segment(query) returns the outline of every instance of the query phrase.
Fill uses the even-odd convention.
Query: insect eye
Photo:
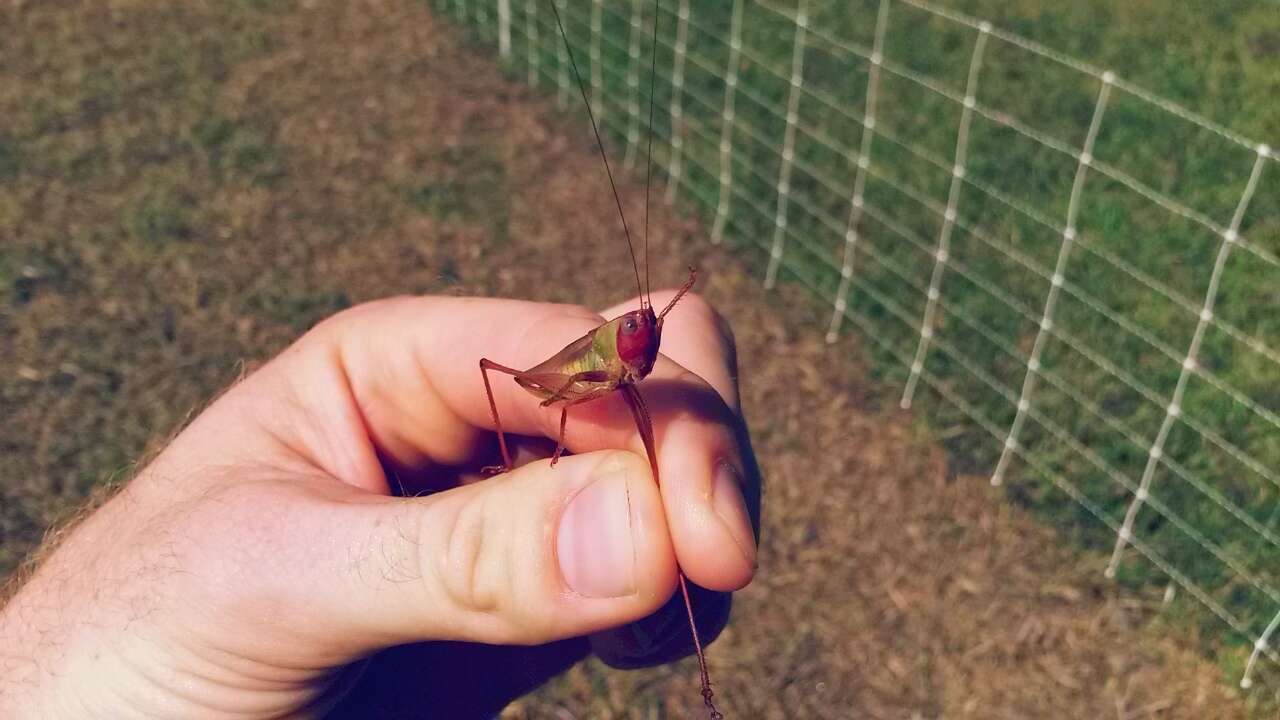
[[[637,330],[637,323],[635,319],[631,317],[624,319],[623,328],[624,333],[631,334]]]

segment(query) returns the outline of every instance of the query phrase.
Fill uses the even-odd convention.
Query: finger
[[[363,425],[379,454],[405,467],[419,467],[425,464],[455,464],[469,460],[494,426],[478,362],[485,355],[507,366],[526,367],[549,356],[573,338],[559,342],[566,332],[579,335],[602,322],[598,315],[575,306],[480,298],[395,298],[359,306],[332,317],[300,341],[299,365],[309,356],[333,358],[348,388]],[[525,434],[546,434],[530,427],[527,417],[538,402],[503,374],[492,373],[490,378],[506,431]],[[289,373],[304,383],[309,373],[290,368]]]
[[[269,369],[307,411],[306,433],[295,442],[313,453],[316,463],[349,483],[376,490],[383,479],[377,456],[390,457],[402,463],[458,463],[482,440],[477,431],[495,427],[477,361],[483,356],[513,367],[530,367],[599,325],[600,317],[580,308],[502,300],[445,298],[402,298],[361,306],[326,321]],[[641,387],[652,412],[664,498],[680,564],[693,581],[710,589],[733,590],[751,580],[755,560],[754,538],[739,488],[745,464],[735,435],[738,419],[719,394],[698,375],[663,357]],[[643,445],[627,407],[617,396],[571,408],[566,443],[573,453],[624,447],[643,454]],[[503,427],[510,432],[556,438],[559,432],[560,407],[545,407],[508,377],[494,375],[490,382]],[[682,333],[686,355],[708,369],[730,355],[718,344],[723,336],[713,326],[699,327],[696,315]],[[363,439],[368,447],[344,447],[341,438]],[[326,417],[336,427],[321,431],[310,429]],[[336,399],[332,386],[344,388],[350,400]],[[312,397],[325,399],[325,406],[307,405]],[[711,373],[729,378],[728,370]]]
[[[666,357],[660,357],[651,375],[637,387],[647,407],[653,427],[662,497],[680,565],[693,582],[713,590],[735,590],[745,585],[754,574],[756,559],[755,537],[743,493],[745,459],[736,434],[737,416],[726,406],[718,393],[700,377]],[[569,448],[628,447],[643,454],[644,445],[620,392],[599,401],[570,409]]]
[[[701,296],[689,294],[680,300],[678,309],[665,318],[662,336],[662,352],[706,381],[736,413],[739,407],[738,373],[735,341],[729,323]],[[653,666],[690,654],[693,648],[683,599],[676,595],[658,612],[637,622],[595,634],[591,638],[592,651],[609,665],[617,667]],[[712,641],[727,622],[731,596],[725,593],[707,592],[695,586],[690,588],[692,605],[703,643]],[[758,528],[759,479],[744,425],[737,424],[738,447],[743,455],[746,478],[742,490],[754,528]],[[634,308],[639,302],[634,299],[606,309],[602,315],[612,317]],[[662,290],[652,296],[652,301],[657,308],[665,307],[675,294],[675,290]],[[676,532],[678,538],[688,537],[688,533]]]
[[[300,554],[305,576],[288,579],[279,590],[284,602],[307,614],[305,622],[348,644],[343,650],[355,653],[408,641],[453,640],[503,644],[533,644],[586,634],[643,617],[662,605],[674,590],[676,570],[660,500],[644,461],[632,453],[615,451],[567,457],[553,469],[544,461],[492,479],[423,498],[370,500],[366,494],[314,505],[306,524],[323,528],[325,543],[289,550]]]

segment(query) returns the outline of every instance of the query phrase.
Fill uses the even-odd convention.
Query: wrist
[[[50,612],[38,613],[28,591],[19,593],[0,610],[0,717],[17,719],[70,717],[69,708],[76,704],[76,688],[72,687],[59,688],[66,679],[59,666],[58,652],[49,650],[63,645],[57,617],[49,617]]]
[[[146,630],[139,621],[126,633],[101,633],[101,627],[61,617],[49,617],[49,611],[37,615],[30,611],[37,601],[45,606],[38,592],[28,601],[20,596],[0,613],[0,718],[54,720],[93,717],[143,720],[205,716],[214,706],[200,703],[200,698],[213,698],[209,680],[181,669],[181,665],[157,646],[145,639]]]
[[[132,614],[127,617],[110,610],[128,610],[129,602],[100,602],[108,593],[88,589],[104,585],[87,573],[69,580],[60,570],[60,559],[57,553],[0,610],[0,718],[35,718],[48,719],[96,717],[127,718],[173,717],[168,710],[178,698],[171,690],[172,677],[161,683],[146,670],[165,666],[157,662],[157,647],[147,639],[149,626],[134,604]]]

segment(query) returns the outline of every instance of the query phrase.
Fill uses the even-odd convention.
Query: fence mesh
[[[546,0],[437,0],[438,8],[498,50],[509,71],[553,92],[567,110],[576,96],[566,41],[584,74],[598,119],[630,167],[643,155],[650,131],[669,198],[687,202],[710,220],[711,240],[756,249],[767,288],[782,278],[803,283],[830,308],[816,323],[833,343],[852,326],[871,344],[883,381],[901,384],[903,407],[917,406],[944,425],[955,457],[1047,515],[1086,546],[1110,555],[1105,574],[1135,586],[1166,585],[1165,598],[1187,594],[1202,608],[1187,618],[1223,641],[1219,650],[1247,688],[1280,657],[1269,644],[1280,620],[1280,573],[1270,559],[1280,546],[1280,258],[1280,153],[1128,81],[1122,69],[1100,68],[968,15],[922,0],[866,0],[838,6],[769,0],[716,3],[560,2],[567,37],[563,41]],[[656,62],[656,121],[648,128],[649,62]],[[649,38],[657,11],[657,45]]]

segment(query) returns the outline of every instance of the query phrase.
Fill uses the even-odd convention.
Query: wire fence
[[[1247,688],[1277,654],[1270,642],[1280,622],[1280,575],[1271,559],[1280,546],[1280,328],[1273,316],[1280,303],[1280,153],[1124,79],[1122,69],[1103,69],[928,0],[866,0],[833,8],[797,0],[743,0],[711,4],[672,0],[660,11],[658,41],[650,48],[654,8],[644,1],[559,2],[567,37],[563,41],[545,0],[437,0],[437,6],[499,52],[510,72],[553,91],[567,110],[577,94],[565,42],[584,73],[601,127],[633,166],[651,132],[668,195],[701,211],[711,222],[711,242],[758,248],[766,288],[785,278],[803,283],[830,308],[820,321],[833,343],[852,325],[873,346],[883,380],[902,383],[901,405],[920,407],[948,428],[952,452],[1093,548],[1110,554],[1106,575],[1137,586],[1166,585],[1165,601],[1182,591],[1209,612],[1188,616],[1224,640],[1216,650]],[[647,128],[649,61],[656,61],[657,122]]]

